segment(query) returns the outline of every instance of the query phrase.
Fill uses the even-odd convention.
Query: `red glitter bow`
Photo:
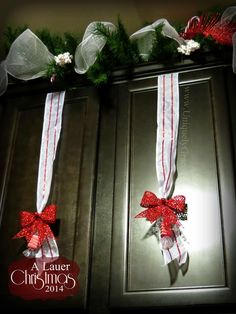
[[[38,242],[37,247],[41,247],[44,240],[48,237],[49,237],[53,238],[54,236],[48,224],[50,224],[55,223],[56,219],[56,206],[54,205],[50,205],[45,208],[41,214],[37,213],[33,213],[25,211],[21,211],[20,214],[20,221],[22,228],[13,238],[14,239],[25,237],[27,241],[28,245],[34,235],[38,235]]]
[[[171,230],[172,226],[178,222],[178,218],[177,214],[184,212],[186,208],[185,197],[181,195],[176,196],[170,199],[166,199],[164,198],[160,199],[153,193],[147,190],[144,194],[140,204],[142,207],[149,208],[135,216],[135,218],[145,218],[152,223],[161,217],[162,221],[162,228],[166,230]]]

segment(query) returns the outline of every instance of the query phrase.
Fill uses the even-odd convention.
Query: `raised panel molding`
[[[80,268],[80,290],[78,295],[60,302],[60,307],[86,309],[87,305],[88,283],[90,264],[91,223],[94,186],[97,144],[97,136],[99,105],[95,88],[81,88],[66,93],[63,116],[61,137],[58,147],[56,159],[54,165],[54,171],[50,197],[48,203],[54,203],[58,205],[57,216],[59,231],[57,235],[60,255],[76,261]],[[22,209],[30,211],[35,211],[37,177],[44,107],[45,93],[37,95],[26,95],[16,98],[9,98],[5,104],[7,111],[4,117],[5,123],[2,127],[1,146],[3,153],[1,161],[2,197],[1,201],[2,221],[0,232],[1,276],[1,299],[3,295],[7,303],[10,299],[13,306],[33,308],[37,306],[44,308],[57,307],[59,303],[51,301],[39,302],[39,300],[25,303],[24,300],[11,296],[7,290],[8,284],[8,274],[7,269],[11,262],[19,258],[22,251],[23,240],[12,240],[12,236],[20,230],[19,219],[19,213]]]
[[[213,66],[185,65],[172,68],[151,64],[135,68],[132,74],[123,69],[114,74],[113,83],[99,88],[88,86],[88,82],[81,79],[76,87],[70,86],[70,81],[61,83],[67,85],[61,136],[56,157],[49,203],[56,203],[58,207],[57,216],[59,229],[56,235],[61,255],[76,261],[80,267],[80,290],[77,296],[58,301],[26,301],[9,294],[7,286],[9,277],[7,271],[9,264],[21,256],[23,240],[11,240],[12,236],[20,229],[19,213],[22,209],[35,211],[37,175],[43,118],[43,108],[47,90],[61,85],[48,86],[36,81],[29,84],[14,84],[0,100],[0,278],[0,297],[2,305],[9,308],[51,310],[66,309],[84,313],[116,314],[121,313],[191,313],[229,313],[231,303],[236,309],[236,270],[235,266],[236,256],[235,242],[236,238],[235,159],[235,80],[230,66],[219,65]],[[144,190],[150,190],[157,194],[158,188],[155,163],[157,88],[157,75],[179,70],[180,87],[180,117],[177,156],[177,176],[173,195],[184,194],[188,205],[188,220],[184,223],[185,233],[189,243],[189,263],[179,271],[175,263],[165,267],[158,242],[154,236],[146,236],[152,224],[144,219],[134,219],[135,215],[143,210],[140,203]]]
[[[188,207],[188,220],[184,224],[186,235],[189,241],[189,268],[178,270],[175,263],[165,267],[156,237],[145,237],[152,224],[142,219],[133,219],[142,209],[139,204],[145,189],[157,193],[157,184],[155,168],[157,78],[146,78],[118,86],[118,111],[114,189],[110,300],[110,307],[143,307],[225,303],[234,301],[236,275],[233,264],[235,257],[234,243],[236,236],[232,221],[236,220],[235,203],[234,178],[229,128],[228,103],[224,82],[224,72],[222,68],[212,68],[212,69],[192,71],[180,73],[180,122],[177,159],[177,175],[174,194],[182,194],[186,196]]]

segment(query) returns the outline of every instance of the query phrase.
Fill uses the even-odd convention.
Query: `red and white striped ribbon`
[[[158,76],[158,92],[157,127],[156,152],[156,167],[157,175],[159,186],[159,197],[163,198],[167,198],[169,196],[173,183],[174,176],[176,168],[175,163],[176,156],[177,142],[179,118],[179,94],[178,73],[172,73]]]
[[[62,119],[62,113],[63,109],[65,92],[48,93],[46,98],[45,107],[43,127],[41,143],[40,157],[39,164],[38,176],[37,193],[37,209],[38,213],[42,212],[48,200],[49,195],[50,191],[52,178],[53,168],[53,163],[55,158],[57,146],[60,135]]]
[[[159,188],[159,192],[158,194],[160,198],[168,198],[171,192],[173,186],[176,167],[175,163],[176,159],[177,144],[179,120],[179,86],[178,73],[171,73],[158,76],[158,91],[157,114],[157,127],[156,150],[156,169]],[[187,258],[187,252],[184,245],[184,238],[178,233],[180,232],[174,233],[175,237],[173,247],[167,250],[163,249],[164,261],[167,264],[176,258],[180,264],[183,264]]]
[[[47,203],[50,192],[53,170],[53,163],[55,159],[56,154],[57,146],[60,136],[62,120],[62,115],[64,103],[65,91],[60,92],[48,93],[46,97],[41,143],[39,165],[38,173],[37,192],[37,212],[40,213],[42,212]],[[24,251],[24,256],[40,258],[45,257],[50,258],[54,258],[59,256],[59,252],[57,244],[55,238],[47,238],[43,243],[42,247],[36,250],[28,250]]]
[[[174,235],[174,237],[173,246],[169,249],[162,249],[162,246],[161,249],[163,253],[164,261],[164,263],[165,265],[169,263],[173,260],[177,260],[178,264],[181,265],[185,263],[187,259],[188,254],[186,249],[187,243],[186,239],[183,233],[183,231],[182,230],[180,234],[179,230],[178,232],[173,231]]]

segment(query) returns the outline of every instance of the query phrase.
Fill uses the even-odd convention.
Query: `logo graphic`
[[[18,296],[26,300],[40,299],[45,300],[49,299],[60,300],[64,299],[67,297],[76,295],[79,291],[79,282],[78,278],[80,269],[78,265],[73,261],[71,261],[63,257],[58,258],[53,261],[50,259],[39,259],[22,257],[21,259],[13,262],[9,268],[9,289],[12,295]]]

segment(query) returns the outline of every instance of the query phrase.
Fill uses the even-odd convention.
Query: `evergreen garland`
[[[136,42],[133,42],[130,40],[125,28],[120,19],[119,18],[116,30],[112,32],[101,23],[97,23],[96,34],[103,36],[106,40],[106,44],[103,50],[98,53],[96,63],[90,67],[87,73],[88,77],[95,85],[99,85],[103,84],[107,82],[114,67],[121,66],[125,66],[132,67],[142,61],[140,56]]]
[[[79,40],[78,36],[73,35],[72,33],[66,32],[62,35],[61,36],[57,34],[53,33],[51,33],[48,29],[44,28],[43,29],[35,31],[36,36],[38,36],[41,41],[46,45],[48,49],[53,55],[57,55],[66,51],[71,52],[69,53],[74,54],[76,48],[80,41]],[[5,31],[3,35],[4,35],[4,40],[5,52],[7,56],[7,54],[12,44],[16,38],[28,28],[28,25],[23,25],[25,26],[15,27],[8,26]]]
[[[158,63],[162,63],[163,64],[176,62],[177,60],[181,60],[181,57],[177,50],[178,44],[176,41],[170,38],[166,37],[162,34],[163,24],[159,24],[155,29],[155,32],[153,42],[153,46],[149,56],[148,61],[154,61]]]
[[[4,41],[4,46],[5,54],[7,55],[12,44],[17,37],[23,32],[27,29],[27,25],[23,25],[23,26],[14,27],[8,26],[4,32],[3,31]]]
[[[61,36],[57,34],[50,33],[47,29],[43,29],[35,32],[36,34],[42,41],[47,47],[48,49],[53,55],[57,55],[66,51],[67,51],[71,54],[74,54],[76,48],[79,43],[79,37],[75,36],[68,32],[66,32],[62,35]]]
[[[66,52],[64,51],[68,52],[73,56],[77,46],[79,44],[79,40],[78,37],[73,36],[72,34],[67,32],[62,35],[64,36],[60,36],[55,34],[51,35],[49,31],[45,29],[44,30],[35,32],[37,33],[35,34],[46,44],[46,42],[51,44],[49,45],[45,45],[47,46],[49,50],[53,55],[57,55]],[[58,80],[62,79],[65,75],[65,73],[70,74],[74,73],[74,63],[72,59],[72,63],[64,65],[63,67],[56,64],[55,60],[54,60],[49,63],[45,76],[50,79],[50,78],[54,77]]]
[[[35,31],[36,36],[41,40],[52,54],[56,56],[57,55],[68,51],[72,55],[74,55],[76,48],[80,41],[78,37],[66,31],[63,35],[54,34],[56,33],[51,33],[48,29],[44,28],[44,29]],[[74,72],[74,62],[67,64],[63,66],[58,66],[53,59],[48,65],[45,75],[46,78],[50,79],[53,77],[58,80],[63,79],[65,75],[65,73],[69,75]],[[4,33],[5,41],[5,50],[7,54],[12,44],[17,37],[28,28],[26,24],[25,26],[13,28],[9,26]]]
[[[101,23],[97,23],[95,34],[103,37],[107,41],[101,52],[98,52],[96,61],[87,71],[86,76],[97,86],[103,85],[108,82],[114,68],[122,66],[126,67],[126,70],[132,72],[133,67],[138,64],[145,62],[139,54],[137,42],[133,40],[131,41],[121,20],[118,18],[116,29],[111,31]],[[187,56],[179,53],[177,49],[179,45],[176,41],[170,38],[166,37],[162,34],[163,24],[159,24],[155,29],[153,36],[153,43],[152,48],[146,62],[153,62],[161,64],[167,64],[178,62],[187,58],[199,62],[204,62],[205,55],[209,52],[221,57],[224,56],[224,53],[232,50],[232,47],[220,44],[211,37],[200,34],[196,34],[193,39],[200,44],[200,48]],[[62,35],[54,34],[45,29],[34,32],[47,47],[50,52],[55,56],[68,51],[73,57],[76,49],[80,41],[79,37],[67,32]],[[66,74],[74,73],[74,60],[70,63],[60,66],[53,59],[48,65],[45,76],[51,79],[55,77],[62,80]],[[5,38],[4,43],[5,50],[7,54],[13,42],[23,31],[27,29],[27,25],[17,27],[8,27],[4,33]],[[179,34],[184,33],[184,28],[183,24],[176,24],[175,28]],[[209,19],[215,11],[208,13]],[[219,7],[216,12],[222,12]]]

